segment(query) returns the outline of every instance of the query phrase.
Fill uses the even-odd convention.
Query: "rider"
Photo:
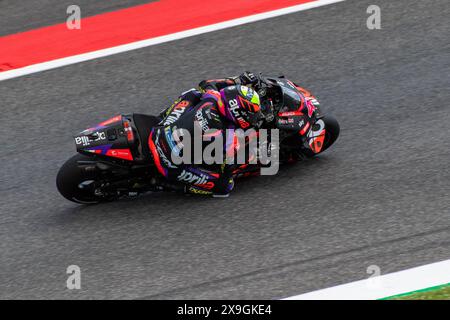
[[[241,129],[258,128],[263,118],[259,95],[251,86],[257,83],[258,79],[252,72],[246,72],[237,77],[201,81],[198,89],[192,89],[184,93],[176,100],[172,106],[163,111],[160,115],[161,122],[152,129],[148,142],[155,164],[160,172],[170,183],[183,184],[185,193],[212,195],[216,197],[227,197],[234,186],[231,165],[226,163],[226,155],[234,152],[234,139],[226,139],[225,129]],[[187,130],[192,138],[196,129],[203,133],[211,129],[216,130],[214,135],[221,134],[223,139],[223,163],[218,165],[192,164],[185,163],[175,164],[171,155],[181,156],[180,144],[184,140],[179,138],[177,129]],[[202,149],[206,146],[202,143]]]

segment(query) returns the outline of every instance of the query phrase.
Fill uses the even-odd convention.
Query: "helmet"
[[[263,117],[260,105],[260,99],[258,93],[249,87],[240,85],[233,85],[225,88],[220,91],[222,99],[225,104],[225,115],[242,129],[246,129],[250,127],[258,127]]]

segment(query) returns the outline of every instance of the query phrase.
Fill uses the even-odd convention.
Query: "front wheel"
[[[89,204],[99,203],[104,199],[95,195],[91,189],[84,188],[84,184],[92,179],[79,165],[78,161],[92,161],[92,158],[78,153],[66,161],[57,174],[56,183],[57,188],[61,195],[67,199],[76,203]]]

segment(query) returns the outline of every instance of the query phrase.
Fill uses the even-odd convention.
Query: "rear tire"
[[[89,190],[84,190],[79,187],[79,184],[87,180],[92,180],[92,178],[88,177],[84,171],[78,165],[78,161],[92,161],[92,158],[81,154],[75,155],[65,162],[58,172],[56,180],[56,185],[58,190],[62,196],[71,201],[84,204],[93,204],[101,202],[103,199],[96,196]]]

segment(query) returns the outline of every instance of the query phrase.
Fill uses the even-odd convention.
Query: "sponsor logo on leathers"
[[[163,125],[167,126],[172,124],[178,120],[184,112],[187,107],[188,107],[189,103],[188,101],[182,101],[174,107],[169,114],[164,120]]]
[[[195,115],[196,119],[200,125],[203,131],[205,132],[209,130],[210,129],[208,125],[208,121],[204,118],[202,111],[203,110],[198,110]]]
[[[170,168],[178,168],[172,164],[167,158],[164,152],[161,147],[160,142],[160,138],[159,140],[160,135],[160,131],[158,129],[156,134],[155,141],[155,146],[159,156],[160,156],[160,158],[165,165]]]
[[[91,142],[100,141],[100,140],[104,140],[106,139],[106,135],[105,132],[96,132],[91,135],[95,136],[96,134],[97,138],[93,140],[90,140],[88,136],[75,137],[75,142],[77,145],[81,145],[80,144],[84,146],[90,145]]]
[[[194,173],[183,170],[179,176],[177,178],[179,181],[184,182],[191,184],[203,184],[207,182],[208,180],[207,176],[202,174],[194,174]]]

